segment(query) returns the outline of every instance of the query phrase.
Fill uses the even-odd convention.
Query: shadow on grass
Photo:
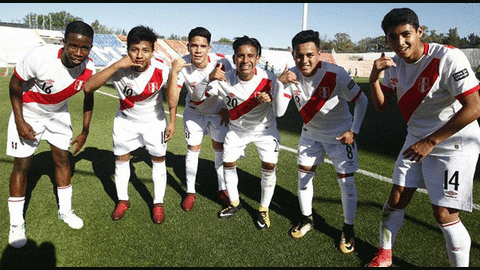
[[[55,248],[53,244],[49,242],[42,243],[39,247],[33,240],[28,240],[26,245],[20,249],[18,249],[8,246],[5,250],[0,260],[0,267],[24,268],[27,267],[37,268],[42,267],[56,267],[56,263]]]

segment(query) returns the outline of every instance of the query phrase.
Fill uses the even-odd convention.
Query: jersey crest
[[[267,79],[263,78],[255,90],[250,96],[249,98],[237,106],[230,110],[229,111],[229,116],[230,120],[237,120],[243,115],[249,112],[261,103],[255,99],[258,93],[263,92],[270,93],[272,85],[272,81]],[[231,94],[230,92],[229,95]]]
[[[322,80],[314,92],[309,100],[299,111],[302,118],[305,124],[311,121],[315,115],[319,112],[331,95],[336,85],[336,74],[331,72],[326,72]]]
[[[128,109],[134,107],[135,102],[139,102],[147,99],[157,92],[160,88],[160,87],[163,83],[163,81],[162,70],[156,68],[150,80],[146,85],[143,92],[141,94],[133,96],[126,96],[125,99],[120,99],[120,108],[122,111],[126,109]]]
[[[439,76],[439,69],[440,59],[434,58],[423,71],[417,79],[414,84],[412,88],[405,92],[398,102],[398,106],[406,122],[408,122],[415,111],[420,105],[429,92],[430,92],[431,88]]]

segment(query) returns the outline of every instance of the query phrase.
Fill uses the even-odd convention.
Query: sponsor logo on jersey
[[[469,73],[467,69],[466,68],[458,72],[453,74],[453,77],[455,81],[459,81],[469,76]]]

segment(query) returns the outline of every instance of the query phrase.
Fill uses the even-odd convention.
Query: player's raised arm
[[[205,95],[205,93],[209,84],[214,81],[221,81],[225,82],[226,81],[225,77],[225,73],[222,69],[222,63],[220,63],[220,64],[216,66],[214,70],[199,83],[197,85],[193,90],[191,96],[192,100],[195,101],[199,101],[203,99]]]
[[[117,71],[121,69],[137,66],[141,65],[134,63],[129,55],[127,55],[121,59],[110,66],[104,69],[90,77],[85,84],[84,89],[84,93],[91,93],[99,88],[104,85],[113,74]]]
[[[296,74],[290,71],[287,64],[284,70],[277,81],[274,87],[273,106],[274,112],[277,117],[283,116],[287,109],[291,96],[287,91],[287,87],[291,86],[292,83],[295,84],[297,83],[296,79]]]
[[[384,70],[388,69],[388,68],[396,66],[395,62],[390,57],[386,57],[383,52],[379,59],[375,60],[372,69],[369,80],[370,84],[371,95],[374,106],[376,110],[381,111],[385,110],[388,106],[392,95],[385,95],[381,88],[380,83],[380,78]]]

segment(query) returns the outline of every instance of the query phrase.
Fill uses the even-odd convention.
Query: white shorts
[[[228,130],[228,125],[220,125],[221,119],[221,115],[205,115],[193,113],[189,110],[185,110],[183,117],[184,128],[187,145],[195,146],[201,144],[204,136],[209,133],[211,139],[217,142],[222,143],[224,142],[226,134]]]
[[[277,129],[273,128],[266,131],[254,132],[244,132],[231,129],[228,131],[225,138],[223,160],[225,162],[234,162],[240,158],[245,156],[245,149],[249,143],[254,143],[256,147],[261,161],[268,163],[276,164],[278,160],[280,141],[280,136]]]
[[[167,145],[165,138],[166,120],[157,120],[157,119],[147,122],[134,122],[123,117],[114,117],[113,134],[113,149],[114,155],[119,156],[127,154],[137,149],[137,148],[145,146],[151,156],[162,157],[166,155]]]
[[[425,188],[428,192],[432,204],[439,206],[467,211],[472,211],[473,203],[473,181],[479,152],[469,153],[464,152],[460,155],[452,156],[437,156],[429,155],[420,162],[414,162],[403,158],[402,153],[408,146],[402,149],[397,159],[393,175],[393,183],[400,186],[414,188]]]
[[[68,112],[57,113],[47,117],[41,118],[34,118],[24,117],[25,121],[32,126],[33,130],[37,133],[36,140],[20,140],[14,118],[13,111],[9,118],[6,153],[9,156],[20,158],[28,157],[34,154],[39,145],[41,140],[44,140],[60,149],[68,151],[73,134],[70,115]]]
[[[324,162],[325,154],[327,154],[331,159],[337,173],[347,174],[352,173],[358,170],[358,155],[357,144],[355,143],[351,145],[335,144],[316,141],[314,135],[303,130],[298,145],[297,165],[302,166],[315,166]]]

